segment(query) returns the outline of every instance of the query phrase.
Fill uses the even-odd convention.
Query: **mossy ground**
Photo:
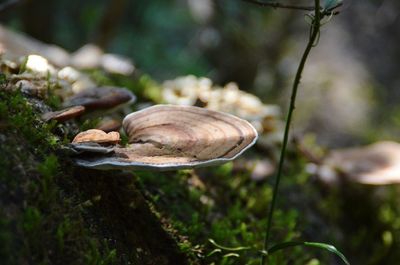
[[[1,244],[0,259],[7,264],[71,264],[75,262],[91,264],[111,264],[115,257],[115,250],[107,248],[107,244],[91,236],[84,220],[84,213],[79,206],[79,194],[71,190],[74,185],[71,174],[66,170],[68,162],[60,159],[56,152],[58,146],[57,139],[50,131],[51,127],[38,119],[32,107],[20,93],[7,93],[2,92],[0,96],[1,122],[1,138],[0,151],[2,155],[0,168],[1,184],[1,225],[0,230]]]

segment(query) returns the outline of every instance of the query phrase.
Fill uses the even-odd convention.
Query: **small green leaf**
[[[215,249],[212,251],[208,254],[207,253],[207,257],[211,256],[217,253],[221,253],[223,251],[220,249]]]
[[[216,247],[227,251],[238,251],[247,250],[251,249],[251,247],[247,247],[243,246],[239,247],[227,247],[217,244],[213,239],[209,239],[209,242]]]
[[[315,242],[282,242],[284,243],[279,243],[275,245],[268,249],[267,253],[271,254],[272,253],[286,248],[298,246],[306,246],[323,249],[331,252],[337,255],[346,265],[350,265],[349,261],[347,260],[345,256],[332,245],[323,243]]]

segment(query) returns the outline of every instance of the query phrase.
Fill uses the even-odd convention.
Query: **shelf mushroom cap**
[[[53,120],[55,120],[59,122],[63,122],[79,116],[83,114],[85,110],[84,106],[77,105],[77,106],[70,107],[59,111],[52,112],[48,112],[42,115],[42,119],[46,121]]]
[[[78,165],[91,168],[104,169],[136,169],[167,170],[184,169],[223,164],[236,158],[256,142],[258,135],[254,127],[248,122],[229,114],[191,106],[157,105],[129,114],[123,121],[123,127],[129,138],[129,143],[127,147],[115,147],[111,156],[76,160]]]
[[[377,185],[400,184],[400,144],[395,142],[385,141],[381,141],[367,146],[333,151],[324,161],[325,166],[339,170],[352,181],[364,184]],[[323,173],[320,177],[324,178]]]
[[[120,140],[120,135],[119,133],[114,131],[112,132],[107,133],[101,130],[95,129],[92,129],[82,132],[75,136],[75,137],[72,142],[73,143],[89,143],[87,142],[96,143],[100,143],[115,144],[119,142]]]
[[[67,106],[73,106],[80,105],[84,106],[88,110],[94,110],[109,109],[114,108],[118,106],[133,103],[136,99],[135,95],[128,90],[124,88],[105,86],[107,87],[94,87],[83,91],[78,93],[69,99],[65,104]]]

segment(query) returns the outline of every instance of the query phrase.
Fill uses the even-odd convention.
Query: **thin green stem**
[[[319,0],[315,0],[315,13],[313,21],[311,27],[311,35],[305,49],[298,67],[296,75],[293,83],[291,96],[289,108],[286,121],[283,140],[278,168],[273,191],[273,195],[271,204],[268,216],[267,225],[265,233],[264,250],[268,250],[269,245],[270,231],[271,229],[273,216],[275,208],[279,185],[282,173],[288,141],[290,128],[292,117],[294,111],[298,87],[300,83],[302,73],[309,54],[319,34],[321,23],[320,2]],[[262,255],[261,261],[261,265],[266,264],[267,258],[265,255]]]

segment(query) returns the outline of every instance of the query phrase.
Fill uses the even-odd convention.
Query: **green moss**
[[[45,101],[48,106],[49,106],[53,109],[60,109],[62,105],[62,101],[60,97],[51,92],[50,92],[47,97]],[[49,91],[52,91],[52,89],[49,89]]]
[[[115,264],[116,253],[115,249],[109,248],[106,241],[93,235],[84,220],[85,211],[75,205],[79,199],[79,193],[71,193],[67,187],[74,181],[66,161],[59,158],[56,154],[58,143],[57,137],[51,133],[52,124],[43,123],[37,116],[31,104],[18,92],[13,93],[0,92],[0,153],[3,154],[0,160],[0,181],[2,185],[0,192],[0,259],[2,264],[19,264],[23,263],[40,264]]]
[[[93,81],[100,86],[111,86],[115,85],[115,81],[114,83],[110,77],[109,77],[107,73],[102,70],[98,69],[94,69],[92,70],[88,70],[86,71],[90,76]]]
[[[99,123],[101,119],[100,117],[96,118],[90,119],[85,119],[80,125],[80,131],[83,131],[91,129],[96,128],[96,127]]]
[[[196,173],[192,171],[180,171],[175,174],[167,173],[162,174],[158,173],[140,172],[135,173],[146,192],[163,218],[167,218],[172,231],[175,231],[177,241],[182,251],[190,256],[199,258],[207,264],[259,264],[259,253],[255,251],[243,251],[239,257],[233,256],[223,257],[226,253],[207,255],[215,249],[213,245],[209,244],[208,239],[211,238],[223,245],[235,247],[242,246],[250,246],[256,249],[261,249],[263,242],[263,234],[266,224],[265,217],[272,193],[272,189],[269,183],[265,182],[261,184],[250,180],[248,175],[233,170],[232,162],[213,169],[201,170]],[[301,235],[297,226],[299,215],[296,209],[283,207],[283,209],[276,212],[276,223],[274,227],[284,227],[279,229],[274,228],[274,240],[277,242],[285,240],[297,240]],[[296,248],[291,255],[293,259],[297,259],[299,264],[303,264],[312,257],[306,253]],[[283,261],[284,254],[279,253],[271,264],[283,264],[278,262]]]
[[[0,210],[0,256],[2,261],[6,264],[13,264],[12,256],[8,254],[13,252],[14,247],[13,242],[13,236],[10,222],[11,221],[6,218],[4,213],[3,210]]]
[[[35,113],[33,108],[29,102],[18,92],[14,92],[8,93],[0,91],[0,100],[2,103],[0,107],[1,118],[3,123],[19,133],[33,146],[31,147],[41,146],[43,150],[55,148],[58,140],[51,132],[51,129],[55,127],[55,123],[45,123],[40,120]]]

